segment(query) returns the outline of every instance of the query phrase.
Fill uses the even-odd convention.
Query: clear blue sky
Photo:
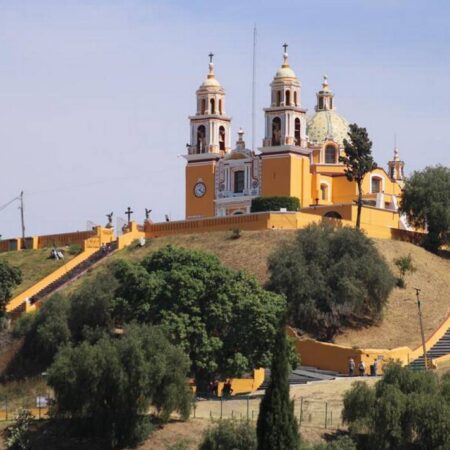
[[[184,218],[184,159],[177,156],[184,153],[189,134],[187,116],[195,111],[195,91],[207,73],[207,53],[214,51],[217,77],[227,91],[227,112],[232,116],[233,140],[240,125],[245,129],[247,144],[251,143],[251,73],[252,29],[255,22],[258,29],[257,68],[257,142],[260,146],[263,132],[263,107],[268,105],[270,81],[281,62],[282,42],[289,42],[290,61],[302,84],[303,105],[312,111],[323,74],[328,74],[338,110],[350,121],[366,127],[374,143],[375,160],[382,166],[391,157],[395,133],[408,172],[438,163],[450,166],[450,2],[446,0],[367,0],[223,1],[77,0],[0,0],[0,206],[25,190],[27,235],[86,229],[87,220],[104,225],[109,211],[121,216],[129,204],[134,209],[136,220],[143,221],[145,207],[153,208],[153,220],[162,219],[167,212],[173,219]],[[20,234],[18,203],[0,211],[0,233],[4,238]]]

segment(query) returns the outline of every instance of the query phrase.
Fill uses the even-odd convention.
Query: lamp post
[[[418,288],[414,288],[416,291],[417,304],[418,308],[418,312],[420,327],[421,333],[422,343],[424,358],[425,370],[429,369],[428,368],[428,360],[426,352],[425,336],[424,335],[423,320],[422,315],[420,298],[419,294],[421,290]]]

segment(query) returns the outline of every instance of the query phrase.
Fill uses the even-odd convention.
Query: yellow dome
[[[211,61],[209,64],[209,72],[205,81],[204,81],[200,87],[200,89],[203,88],[221,88],[221,85],[215,77],[214,69],[214,65]]]
[[[276,79],[283,78],[296,78],[296,74],[295,73],[290,66],[284,66],[280,67],[276,73],[274,78]]]
[[[307,121],[307,133],[309,142],[319,144],[327,140],[332,140],[340,145],[343,145],[343,140],[348,138],[348,129],[349,125],[346,119],[339,115],[333,110],[327,110],[325,111],[318,111]]]

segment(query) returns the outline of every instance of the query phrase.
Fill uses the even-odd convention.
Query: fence
[[[198,418],[223,419],[228,418],[245,419],[255,421],[257,420],[261,398],[249,396],[248,397],[214,400],[198,400],[194,402],[191,417]],[[294,413],[298,421],[300,427],[312,427],[330,429],[340,428],[342,425],[342,413],[343,405],[342,401],[337,400],[327,401],[320,401],[305,397],[301,397],[294,400]]]
[[[13,421],[17,417],[19,410],[24,409],[28,410],[35,419],[43,419],[49,417],[49,407],[51,400],[46,393],[35,397],[22,398],[19,400],[11,397],[0,397],[0,422]]]

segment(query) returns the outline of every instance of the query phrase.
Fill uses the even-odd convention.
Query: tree
[[[339,161],[346,165],[345,174],[349,182],[356,182],[358,190],[356,229],[360,229],[362,204],[362,183],[366,174],[377,168],[371,153],[372,143],[369,139],[366,128],[361,128],[356,124],[349,124],[349,140],[345,139],[343,142],[345,155],[339,157]]]
[[[344,396],[344,403],[343,420],[347,423],[352,434],[361,433],[366,435],[371,448],[375,450],[416,448],[421,449],[439,449],[450,448],[450,400],[446,395],[448,384],[446,376],[440,381],[433,372],[416,372],[394,363],[384,366],[384,376],[374,387],[364,386],[360,383],[355,383],[352,387]]]
[[[321,339],[330,340],[345,327],[358,328],[376,323],[381,319],[383,310],[395,281],[384,258],[379,254],[372,241],[359,230],[348,227],[336,228],[329,224],[315,224],[298,231],[295,240],[284,244],[270,256],[268,266],[270,274],[268,288],[286,297],[288,304],[288,319],[290,324]]]
[[[220,420],[211,427],[206,430],[203,436],[202,442],[199,446],[199,450],[223,450],[227,449],[240,450],[256,450],[257,446],[256,439],[256,434],[254,426],[248,421],[224,420]]]
[[[218,377],[238,376],[255,368],[268,366],[271,360],[273,344],[278,322],[285,309],[285,301],[282,297],[261,288],[255,279],[241,272],[235,272],[224,267],[215,256],[205,253],[168,246],[156,252],[138,264],[122,261],[115,264],[112,269],[119,283],[115,296],[114,317],[125,322],[135,320],[139,322],[164,325],[174,343],[179,344],[190,357],[192,364],[191,369],[200,389],[208,382]]]
[[[183,418],[188,418],[190,410],[192,395],[186,381],[189,361],[180,349],[170,344],[161,329],[147,326],[131,326],[126,328],[122,336],[114,338],[104,336],[94,344],[84,342],[76,347],[67,346],[60,351],[48,372],[48,383],[54,389],[56,400],[55,413],[82,420],[89,425],[91,432],[108,439],[112,446],[136,444],[144,438],[149,431],[147,415],[150,405],[155,406],[162,420],[166,422],[173,411],[178,411]]]
[[[257,424],[257,434],[258,450],[297,450],[300,446],[300,438],[298,430],[298,424],[294,414],[294,403],[289,396],[289,386],[288,379],[291,368],[288,359],[288,343],[286,333],[283,326],[278,332],[275,344],[276,351],[272,359],[270,383],[260,404],[260,409]]]
[[[407,256],[402,256],[394,259],[394,263],[397,267],[401,276],[397,280],[397,285],[402,288],[406,287],[405,277],[408,272],[412,273],[416,271],[416,267],[414,265],[412,260],[412,256],[410,254]]]
[[[400,211],[406,214],[409,223],[415,227],[429,230],[424,239],[424,245],[427,249],[436,252],[440,246],[450,243],[450,168],[438,165],[434,167],[428,167],[421,171],[415,171],[410,178],[405,181],[400,207]]]
[[[300,208],[300,202],[297,197],[283,196],[270,196],[268,197],[257,197],[252,199],[251,206],[251,212],[253,213],[257,212],[274,211],[280,211],[281,208],[286,208],[287,211],[298,211]]]
[[[20,269],[16,267],[11,266],[5,261],[0,260],[0,317],[4,317],[6,313],[6,307],[9,301],[12,297],[12,293],[14,288],[19,285],[22,281],[22,274]]]

